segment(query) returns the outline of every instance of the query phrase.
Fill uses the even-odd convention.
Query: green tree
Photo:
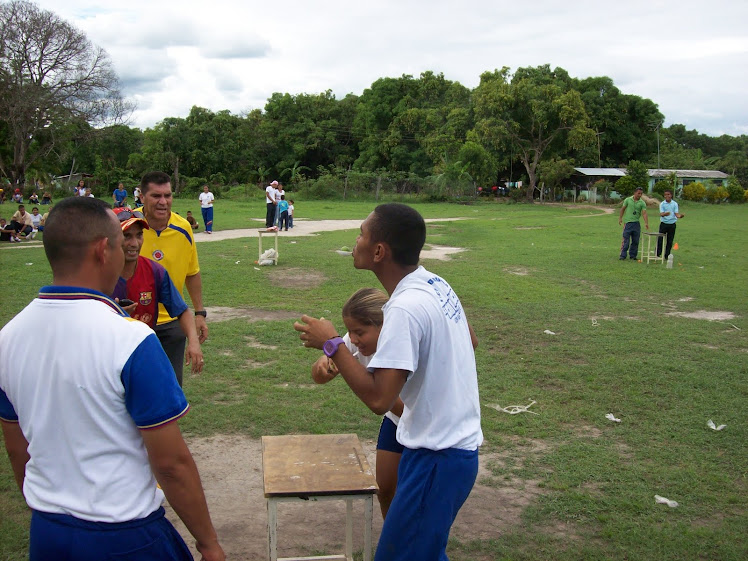
[[[575,172],[572,160],[555,157],[550,159],[542,161],[538,167],[538,171],[539,179],[552,194],[552,200],[554,200],[556,189],[560,187],[563,181],[569,178]]]
[[[732,203],[741,203],[745,202],[744,190],[739,180],[734,176],[728,178],[726,190],[728,194],[729,201]]]
[[[573,80],[573,88],[579,91],[590,120],[589,127],[595,131],[596,141],[592,144],[586,146],[576,152],[575,158],[581,165],[593,167],[617,167],[632,159],[648,159],[656,150],[656,133],[652,125],[662,123],[665,117],[659,112],[657,105],[650,100],[633,95],[622,94],[610,78],[605,76]]]
[[[538,167],[542,160],[570,149],[577,149],[594,142],[595,134],[588,126],[588,117],[579,93],[571,88],[571,82],[567,73],[562,69],[551,70],[549,64],[535,68],[520,68],[509,81],[509,68],[482,74],[480,83],[474,92],[476,123],[475,129],[483,144],[494,153],[509,150],[517,154],[527,173],[529,179],[525,194],[528,201],[532,201],[537,182]]]
[[[129,114],[130,106],[124,102],[120,94],[116,73],[105,51],[93,45],[83,33],[53,13],[24,0],[15,0],[0,5],[0,122],[5,124],[5,136],[12,144],[13,158],[8,157],[8,151],[0,151],[0,169],[15,184],[24,184],[26,170],[37,161],[49,155],[58,143],[63,140],[67,125],[75,121],[82,121],[96,125],[118,122]]]

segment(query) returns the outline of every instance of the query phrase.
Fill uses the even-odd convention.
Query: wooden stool
[[[278,249],[278,231],[269,231],[266,229],[258,229],[259,250],[259,254],[258,261],[262,259],[263,247],[263,243],[262,238],[263,234],[266,235],[275,235],[275,248],[276,256],[273,260],[273,264],[277,266],[279,256]]]
[[[641,259],[643,263],[646,260],[647,265],[651,261],[665,263],[664,256],[666,234],[657,232],[644,232],[644,235],[647,236],[647,250],[645,255],[642,243],[642,253]],[[662,240],[662,256],[656,256],[657,240]],[[651,247],[653,238],[655,241],[654,246],[655,244],[654,251]]]
[[[364,513],[365,519],[363,560],[371,561],[372,544],[373,496],[379,490],[356,434],[338,434],[334,435],[306,435],[262,436],[263,481],[268,513],[268,544],[270,561],[341,560],[353,561],[352,500],[364,500]],[[346,534],[345,553],[341,555],[277,558],[277,503],[300,500],[310,502],[325,500],[344,500],[346,504]]]

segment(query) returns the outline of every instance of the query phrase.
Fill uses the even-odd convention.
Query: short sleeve
[[[182,390],[179,386],[173,369],[156,335],[151,332],[135,350],[123,368],[121,377],[125,392],[125,405],[139,430],[157,428],[181,417],[188,411],[189,406]]]
[[[0,388],[0,420],[8,422],[18,422],[18,417],[13,407],[4,391]]]
[[[419,361],[419,353],[422,330],[413,315],[401,308],[393,306],[387,309],[384,315],[384,321],[377,345],[377,350],[368,366],[369,371],[379,368],[387,368],[403,370],[413,373],[417,368]]]
[[[157,263],[151,262],[157,283],[158,297],[158,302],[162,304],[171,317],[177,318],[189,308],[171,280],[169,275],[165,268]]]

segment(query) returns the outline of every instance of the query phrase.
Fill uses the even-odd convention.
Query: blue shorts
[[[447,561],[446,550],[450,529],[458,512],[473,487],[478,472],[478,450],[470,451],[453,448],[439,451],[405,448],[399,465],[397,490],[383,525],[374,561]]]
[[[32,511],[29,554],[30,561],[126,561],[192,561],[193,557],[189,549],[177,531],[165,517],[165,510],[161,507],[145,518],[121,523],[90,522],[67,515]]]
[[[404,447],[396,440],[397,425],[388,417],[384,416],[381,424],[376,449],[401,454],[403,453]]]

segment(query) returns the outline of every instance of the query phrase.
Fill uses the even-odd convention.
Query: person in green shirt
[[[646,211],[646,204],[641,198],[644,190],[640,187],[637,188],[632,196],[625,199],[622,204],[619,216],[619,225],[623,225],[623,236],[619,260],[625,260],[628,251],[629,259],[636,260],[641,232],[640,219],[643,215],[646,229],[649,230],[648,219]]]

